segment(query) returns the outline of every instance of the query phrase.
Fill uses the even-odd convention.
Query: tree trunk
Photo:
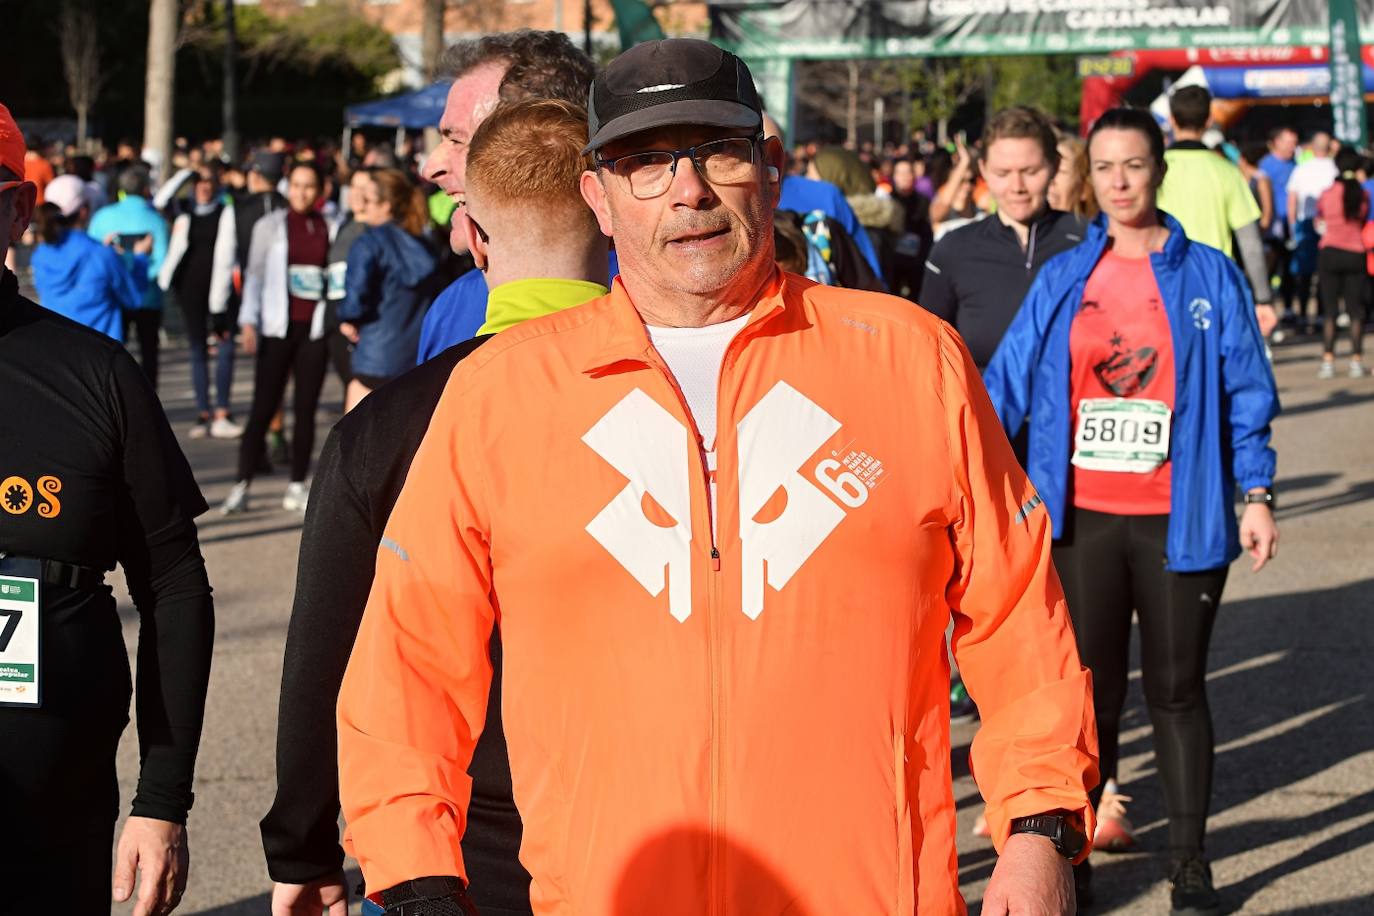
[[[421,27],[421,48],[423,77],[427,84],[439,78],[438,67],[443,52],[444,38],[445,0],[424,0]]]
[[[154,165],[161,179],[169,175],[170,162],[173,145],[173,103],[175,87],[175,55],[178,24],[178,0],[150,0],[145,98],[145,126],[143,146],[157,161]]]
[[[230,162],[238,165],[241,155],[241,143],[238,127],[237,113],[238,101],[238,82],[237,73],[238,51],[235,4],[233,0],[224,0],[225,28],[225,44],[223,62],[223,93],[222,97],[223,149]]]
[[[86,148],[88,136],[88,108],[83,105],[76,107],[77,121],[76,147],[83,152]]]
[[[858,149],[858,105],[860,66],[858,61],[850,60],[848,64],[848,73],[849,77],[847,103],[846,140],[846,146],[852,149]]]

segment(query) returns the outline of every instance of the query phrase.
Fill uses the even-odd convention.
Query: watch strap
[[[464,882],[455,876],[427,876],[406,881],[380,892],[380,901],[388,916],[477,916],[478,911],[466,893]]]

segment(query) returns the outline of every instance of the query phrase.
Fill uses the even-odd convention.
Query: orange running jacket
[[[949,739],[946,625],[954,615],[954,652],[983,719],[971,760],[999,849],[1011,818],[1068,808],[1093,827],[1086,791],[1098,778],[1089,675],[1081,666],[1050,552],[1050,521],[1012,453],[963,344],[949,327],[902,299],[826,287],[778,273],[725,355],[718,388],[718,510],[713,537],[703,460],[685,404],[619,281],[606,298],[505,331],[461,363],[450,380],[386,529],[373,588],[339,699],[341,785],[349,845],[373,890],[423,875],[465,874],[459,848],[470,790],[466,769],[484,719],[491,667],[486,650],[491,627],[500,626],[504,650],[503,715],[535,913],[598,916],[960,913]]]

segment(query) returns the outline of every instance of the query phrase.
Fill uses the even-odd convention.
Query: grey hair
[[[124,169],[118,176],[118,189],[128,195],[146,196],[150,185],[150,172],[144,165],[133,165]]]
[[[485,64],[502,63],[508,65],[499,89],[501,101],[516,101],[528,98],[554,98],[585,106],[591,82],[595,74],[595,65],[563,32],[521,29],[513,31],[489,34],[476,39],[460,42],[448,48],[440,62],[440,71],[457,80]]]

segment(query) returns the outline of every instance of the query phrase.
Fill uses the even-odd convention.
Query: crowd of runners
[[[1165,129],[1144,110],[1110,109],[1080,139],[1029,106],[994,112],[977,142],[938,147],[922,136],[878,149],[784,144],[742,60],[702,40],[639,44],[599,70],[559,32],[494,33],[450,48],[443,65],[453,80],[432,151],[272,141],[232,164],[217,143],[188,145],[158,171],[123,149],[93,158],[27,141],[0,106],[0,366],[29,435],[0,439],[9,525],[0,539],[0,730],[31,750],[0,761],[26,842],[17,907],[37,909],[59,881],[83,914],[135,896],[138,916],[174,910],[190,875],[185,828],[213,641],[213,607],[193,520],[207,508],[156,395],[164,310],[175,311],[189,352],[198,418],[183,434],[237,443],[235,482],[219,511],[247,513],[252,480],[286,465],[285,509],[305,514],[280,695],[276,798],[260,824],[276,914],[346,913],[345,852],[361,863],[368,911],[392,914],[960,912],[949,721],[978,717],[971,767],[986,806],[975,827],[999,850],[983,913],[1069,913],[1095,900],[1089,854],[1136,846],[1116,762],[1133,621],[1168,823],[1167,873],[1174,916],[1222,913],[1205,846],[1215,744],[1205,686],[1208,644],[1232,560],[1248,552],[1255,573],[1278,554],[1270,425],[1280,410],[1268,349],[1296,335],[1321,335],[1320,377],[1334,377],[1344,329],[1350,378],[1367,376],[1360,350],[1374,267],[1373,166],[1326,134],[1281,129],[1240,149],[1212,128],[1205,89],[1176,90]],[[142,624],[138,649],[139,788],[114,855],[115,755],[132,691],[106,571],[123,565]],[[346,413],[315,455],[316,411],[331,368],[344,386]],[[237,358],[253,359],[251,404],[231,402]]]

